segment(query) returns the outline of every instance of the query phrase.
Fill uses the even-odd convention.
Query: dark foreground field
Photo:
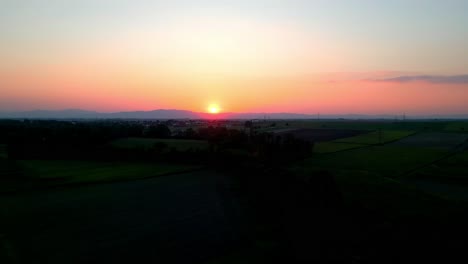
[[[188,129],[185,134],[170,137],[143,134],[144,126],[115,123],[82,123],[36,121],[6,124],[2,130],[4,141],[0,146],[0,263],[192,263],[221,264],[259,263],[416,263],[434,261],[441,263],[467,263],[466,240],[468,233],[468,144],[467,122],[435,121],[396,122],[390,121],[294,121],[255,124],[270,131],[264,134],[255,129],[229,130],[221,125],[198,130]]]
[[[0,259],[0,263],[130,263],[144,259],[153,263],[201,263],[221,254],[227,249],[238,244],[242,236],[240,225],[242,214],[240,207],[230,190],[230,179],[211,171],[196,172],[127,182],[99,184],[84,187],[68,188],[15,195],[3,195],[0,199],[0,246],[4,254]]]

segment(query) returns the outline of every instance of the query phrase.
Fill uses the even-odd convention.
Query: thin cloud
[[[412,76],[408,75],[406,76],[401,76],[389,78],[381,79],[375,79],[372,81],[387,82],[396,82],[400,83],[417,82],[424,82],[438,84],[468,84],[468,75],[454,75],[450,76],[428,75],[416,75]]]

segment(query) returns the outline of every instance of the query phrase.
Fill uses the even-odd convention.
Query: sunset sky
[[[118,0],[0,0],[0,111],[77,108],[104,112],[133,110],[180,109],[207,112],[214,105],[219,106],[221,112],[281,112],[339,114],[464,114],[468,114],[468,0],[394,0],[390,1],[364,0],[321,1],[277,0],[198,1]]]

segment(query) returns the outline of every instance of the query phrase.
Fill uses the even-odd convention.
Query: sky
[[[40,109],[54,110],[75,108],[105,112],[134,110],[179,109],[205,112],[215,104],[224,112],[283,112],[337,114],[468,114],[468,100],[468,0],[395,0],[391,1],[351,0],[282,0],[193,1],[123,0],[0,0],[0,111],[16,111]]]

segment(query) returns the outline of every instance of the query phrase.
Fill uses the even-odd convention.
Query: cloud
[[[432,75],[412,75],[414,76],[408,75],[382,79],[375,79],[372,81],[387,82],[396,82],[400,83],[415,82],[424,82],[438,84],[468,84],[468,74],[466,75],[454,75],[450,76]]]

